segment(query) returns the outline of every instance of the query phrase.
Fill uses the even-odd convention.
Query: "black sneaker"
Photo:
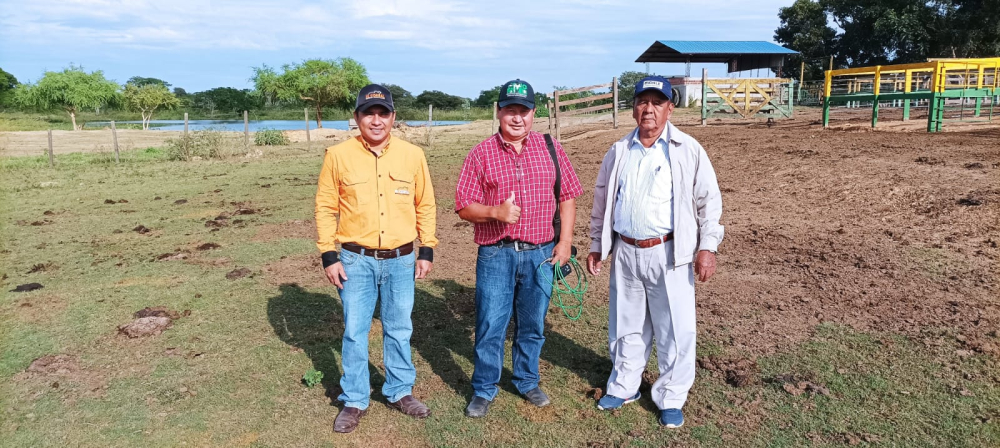
[[[524,397],[532,404],[538,407],[545,407],[551,403],[549,398],[540,388],[536,387],[536,388],[529,391],[524,394]]]
[[[492,401],[475,395],[465,410],[465,416],[472,418],[482,418],[487,414]]]

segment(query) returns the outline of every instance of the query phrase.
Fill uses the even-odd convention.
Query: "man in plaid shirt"
[[[476,327],[472,384],[474,395],[465,412],[468,417],[484,417],[497,393],[504,357],[504,338],[513,313],[515,332],[512,351],[513,383],[529,402],[540,407],[547,406],[551,401],[539,387],[539,358],[544,339],[544,319],[548,309],[554,264],[564,265],[570,259],[575,215],[575,198],[582,193],[582,187],[561,145],[554,141],[561,178],[561,189],[558,201],[561,234],[558,241],[554,241],[553,219],[557,206],[554,190],[556,172],[543,134],[531,131],[535,110],[534,93],[529,83],[514,79],[501,87],[498,105],[499,132],[476,145],[466,157],[456,188],[455,208],[461,219],[474,223],[475,242],[479,245],[476,272]],[[547,271],[539,278],[541,269]]]

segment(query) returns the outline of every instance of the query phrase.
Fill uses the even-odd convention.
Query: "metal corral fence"
[[[704,70],[702,80],[702,125],[706,124],[708,118],[720,113],[743,118],[752,118],[762,115],[770,117],[782,116],[789,119],[793,114],[795,90],[795,81],[784,78],[725,78],[713,79],[707,78],[707,70]]]
[[[835,104],[839,110],[870,110],[871,126],[876,128],[880,115],[885,109],[900,110],[902,120],[909,120],[913,115],[926,116],[928,133],[940,131],[944,121],[960,120],[965,121],[992,121],[995,115],[1000,116],[1000,58],[978,58],[974,59],[938,59],[920,63],[853,68],[827,71],[824,85],[823,118],[824,128],[829,126],[831,110]]]

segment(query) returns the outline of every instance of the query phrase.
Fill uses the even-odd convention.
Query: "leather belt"
[[[542,246],[549,243],[549,242],[538,244],[530,243],[522,241],[510,239],[511,238],[505,238],[493,244],[487,245],[485,246],[495,246],[500,248],[509,247],[513,247],[516,252],[539,249]]]
[[[674,237],[672,232],[661,237],[657,237],[646,239],[638,240],[619,234],[620,238],[626,243],[637,247],[644,248],[653,247],[671,240]]]
[[[366,248],[362,246],[350,243],[341,244],[342,249],[365,256],[373,257],[377,260],[390,259],[411,254],[414,249],[412,243],[398,247],[399,248],[384,250]]]

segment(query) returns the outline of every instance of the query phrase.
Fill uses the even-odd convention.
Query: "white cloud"
[[[605,67],[610,71],[626,69],[647,46],[657,39],[700,40],[769,40],[777,23],[777,7],[790,5],[793,0],[764,0],[756,2],[707,0],[696,2],[652,0],[641,3],[608,0],[510,1],[486,4],[469,0],[287,0],[281,3],[269,0],[170,0],[0,0],[0,56],[8,66],[9,55],[28,47],[59,55],[92,54],[90,65],[107,60],[130,61],[136,50],[177,59],[219,60],[234,54],[255,55],[243,65],[253,66],[275,53],[289,61],[310,57],[350,56],[383,67],[383,74],[395,71],[393,64],[445,70],[523,72],[531,70],[568,73]],[[391,61],[385,54],[397,55]]]

